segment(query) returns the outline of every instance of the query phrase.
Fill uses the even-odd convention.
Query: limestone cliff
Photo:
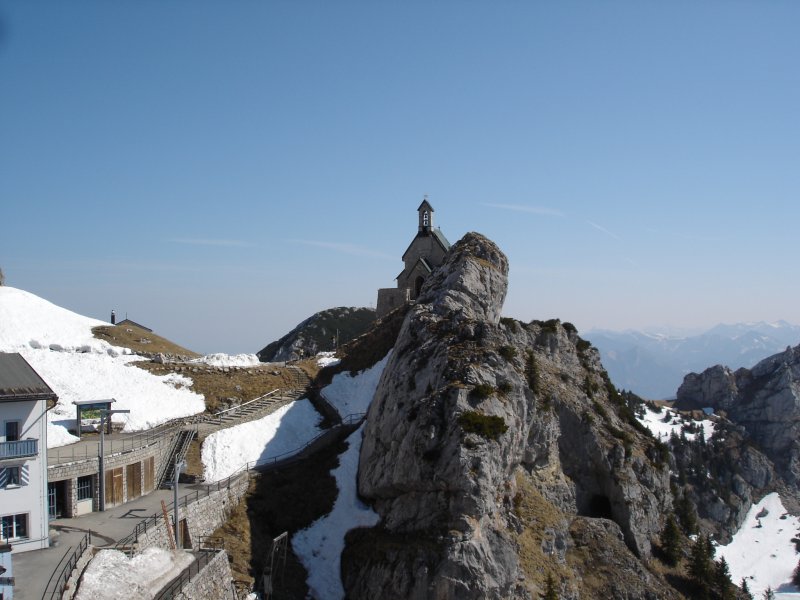
[[[553,576],[563,598],[671,598],[670,588],[642,564],[671,504],[668,470],[654,440],[643,433],[621,395],[612,386],[594,348],[578,337],[574,326],[556,321],[524,323],[500,317],[507,286],[508,260],[492,241],[472,232],[452,247],[443,265],[428,278],[417,301],[408,312],[368,414],[359,467],[359,493],[382,516],[378,527],[351,532],[342,560],[342,575],[349,599],[398,598],[534,598],[543,591],[547,575]]]
[[[796,489],[800,480],[800,345],[772,356],[760,362],[751,369],[742,368],[734,372],[724,366],[715,366],[699,374],[688,374],[677,393],[677,406],[684,408],[712,408],[716,411],[722,411],[730,421],[743,427],[750,442],[754,443],[775,465],[777,471],[791,488]]]

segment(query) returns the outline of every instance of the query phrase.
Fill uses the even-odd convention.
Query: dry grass
[[[250,367],[241,367],[219,368],[200,364],[139,362],[135,365],[157,375],[164,375],[175,372],[187,376],[193,380],[192,390],[205,396],[207,412],[214,412],[249,401],[275,389],[289,389],[296,386],[294,374],[290,368],[273,364],[267,364]],[[314,359],[295,364],[312,378],[315,376],[318,368]]]
[[[95,337],[106,341],[114,346],[128,348],[136,352],[159,353],[186,356],[194,358],[200,355],[174,343],[152,332],[130,325],[110,325],[94,327],[92,331]]]

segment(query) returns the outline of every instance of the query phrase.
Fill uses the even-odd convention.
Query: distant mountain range
[[[771,323],[720,324],[701,334],[682,337],[676,337],[631,330],[621,332],[594,330],[580,334],[600,350],[603,363],[617,388],[630,390],[644,397],[652,399],[673,399],[685,375],[691,372],[700,372],[711,366],[721,364],[732,368],[751,367],[764,358],[800,343],[800,327],[784,321]]]

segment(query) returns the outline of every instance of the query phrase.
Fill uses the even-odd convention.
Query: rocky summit
[[[281,338],[272,342],[258,352],[257,355],[262,362],[279,362],[293,360],[314,355],[319,352],[335,350],[338,345],[346,343],[364,333],[372,326],[375,319],[375,310],[371,308],[337,307],[318,312],[302,322]]]
[[[638,423],[623,396],[613,387],[594,347],[579,337],[574,326],[556,320],[525,323],[500,317],[508,283],[508,259],[491,240],[471,232],[452,247],[444,262],[426,281],[415,304],[408,311],[368,413],[358,471],[359,494],[381,515],[377,527],[350,531],[342,558],[342,575],[348,599],[396,598],[417,599],[540,598],[550,587],[561,598],[665,598],[680,597],[659,574],[646,568],[653,546],[672,507],[668,463],[658,443]]]

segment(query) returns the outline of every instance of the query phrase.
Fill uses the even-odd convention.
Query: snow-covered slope
[[[340,574],[340,561],[346,533],[350,530],[359,527],[369,527],[375,525],[380,517],[360,500],[357,493],[357,474],[363,429],[363,425],[348,437],[348,448],[339,458],[339,466],[331,472],[336,479],[339,492],[332,511],[292,537],[292,547],[309,574],[307,582],[311,597],[321,600],[330,600],[344,598],[344,591]],[[357,412],[367,412],[390,353],[372,367],[352,376],[348,373],[337,374],[330,385],[323,388],[324,397],[332,403],[342,416]]]
[[[79,315],[22,290],[0,286],[0,352],[18,352],[24,357],[59,397],[56,407],[48,412],[48,447],[60,446],[76,440],[66,429],[75,427],[75,408],[72,401],[115,399],[114,409],[129,409],[131,414],[119,414],[112,417],[114,422],[123,423],[125,431],[136,431],[149,428],[169,420],[202,412],[205,406],[203,397],[189,390],[190,379],[175,375],[155,376],[129,364],[139,359],[125,349],[117,348],[92,336],[91,328],[108,323]]]
[[[357,493],[357,475],[363,425],[348,437],[348,448],[339,458],[339,466],[330,472],[336,479],[339,492],[332,511],[292,537],[292,547],[309,574],[307,581],[311,597],[321,600],[331,600],[345,597],[340,574],[341,554],[344,548],[345,535],[349,530],[359,527],[371,527],[380,520],[377,514],[359,500]]]
[[[228,477],[249,463],[264,462],[271,458],[300,449],[321,432],[318,426],[321,418],[309,400],[304,399],[286,405],[261,419],[221,430],[211,434],[204,441],[201,450],[201,456],[204,467],[204,479],[212,483]]]
[[[346,372],[336,374],[329,385],[323,388],[322,395],[337,411],[342,418],[358,413],[365,413],[369,407],[375,392],[382,372],[391,354],[391,350],[384,358],[369,369],[359,372],[355,377]]]
[[[740,529],[734,536],[729,545],[717,547],[715,559],[725,556],[734,583],[739,584],[743,578],[747,578],[749,588],[756,598],[761,598],[768,585],[775,593],[778,600],[800,599],[800,590],[791,584],[792,574],[798,563],[798,555],[792,539],[798,536],[800,528],[800,519],[787,514],[779,495],[774,492],[763,498],[758,504],[752,506]]]

